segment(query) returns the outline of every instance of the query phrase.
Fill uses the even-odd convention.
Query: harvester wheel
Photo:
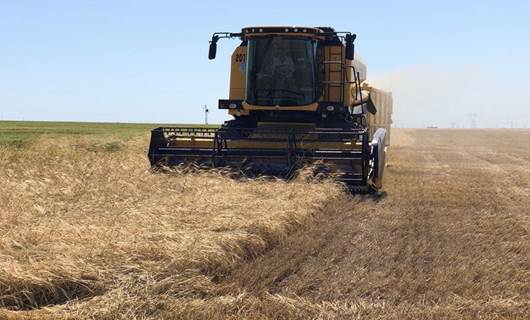
[[[371,148],[369,166],[369,185],[376,191],[382,188],[383,175],[386,161],[385,156],[385,142],[386,130],[380,127],[375,133],[371,144]]]

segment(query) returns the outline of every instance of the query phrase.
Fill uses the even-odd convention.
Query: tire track
[[[284,245],[237,269],[222,284],[222,294],[250,293],[254,295],[277,294],[294,299],[306,299],[317,304],[338,303],[357,303],[367,306],[365,312],[375,318],[396,312],[404,316],[425,317],[442,308],[447,318],[491,316],[486,306],[495,303],[500,318],[510,318],[529,314],[530,291],[526,283],[530,283],[530,243],[526,226],[528,213],[521,210],[527,204],[514,189],[508,189],[509,195],[499,196],[497,186],[506,186],[507,182],[497,180],[507,173],[503,163],[491,163],[480,158],[482,150],[470,148],[465,139],[459,139],[463,133],[451,131],[411,130],[397,133],[396,138],[406,142],[390,150],[386,181],[387,197],[377,201],[369,197],[356,197],[338,212],[326,212],[315,225],[292,236]],[[339,308],[335,316],[339,317],[344,311]]]

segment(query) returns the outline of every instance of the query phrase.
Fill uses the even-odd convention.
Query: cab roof
[[[253,27],[247,27],[243,28],[241,32],[244,37],[249,37],[266,35],[275,34],[284,34],[306,36],[311,36],[309,37],[317,36],[321,33],[326,32],[320,28],[315,27],[293,26],[255,26]]]

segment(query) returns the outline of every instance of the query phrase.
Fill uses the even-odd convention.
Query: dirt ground
[[[121,143],[118,151],[98,150],[93,142],[73,141],[46,142],[22,151],[1,150],[0,219],[0,313],[0,318],[136,319],[530,319],[530,130],[480,130],[394,129],[385,179],[385,192],[381,197],[345,195],[334,183],[248,181],[233,181],[219,174],[157,175],[147,169],[144,137]]]

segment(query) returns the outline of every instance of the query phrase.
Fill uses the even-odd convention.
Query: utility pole
[[[205,106],[204,104],[203,108],[205,115],[205,125],[208,125],[208,114],[209,110],[206,104]]]

